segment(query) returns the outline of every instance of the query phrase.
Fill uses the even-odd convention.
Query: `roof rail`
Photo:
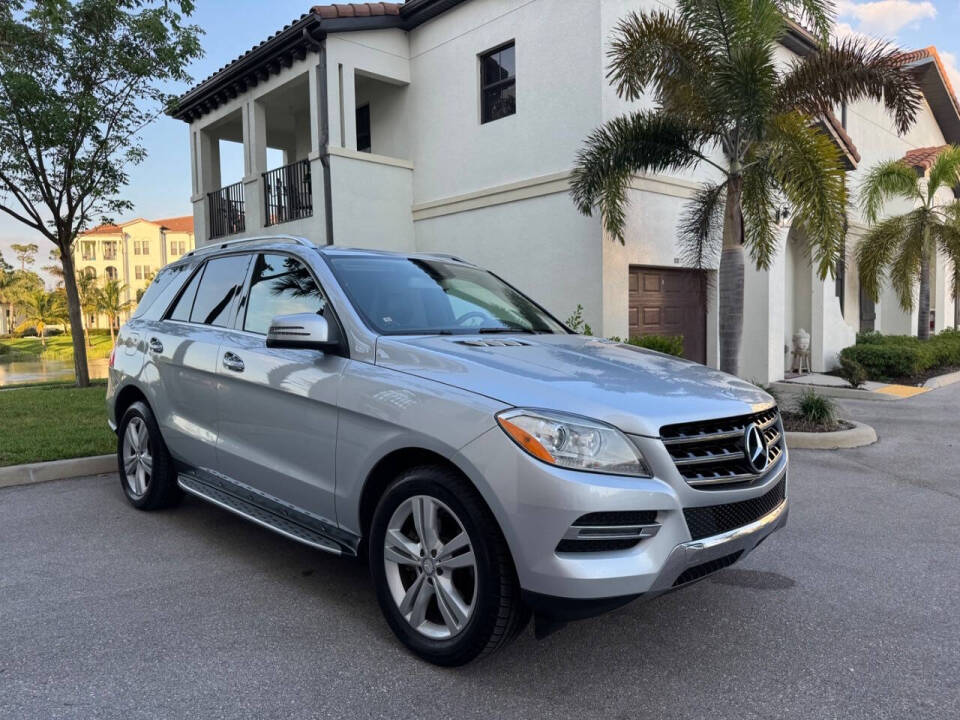
[[[191,251],[185,254],[187,257],[248,243],[277,242],[289,242],[298,244],[307,247],[315,247],[317,246],[301,236],[285,235],[271,235],[248,237],[211,244]]]

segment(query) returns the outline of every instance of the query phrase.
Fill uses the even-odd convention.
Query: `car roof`
[[[252,249],[262,250],[267,249],[281,249],[293,244],[303,247],[308,247],[327,257],[385,257],[435,259],[470,264],[460,258],[453,255],[441,253],[408,253],[366,248],[359,248],[331,245],[319,245],[302,236],[284,235],[271,235],[267,236],[258,236],[210,244],[191,251],[183,256],[183,261],[239,250]]]

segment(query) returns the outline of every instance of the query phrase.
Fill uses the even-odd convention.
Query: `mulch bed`
[[[781,415],[784,427],[787,432],[834,432],[851,429],[854,425],[844,420],[838,420],[834,423],[830,425],[810,422],[797,413],[787,411],[783,411]]]

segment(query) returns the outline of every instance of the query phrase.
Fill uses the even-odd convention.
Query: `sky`
[[[837,34],[861,33],[895,42],[907,50],[937,45],[956,91],[960,92],[960,0],[877,0],[870,2],[841,1],[837,5]],[[197,0],[197,9],[191,20],[206,31],[202,42],[206,53],[189,67],[194,83],[198,82],[298,17],[314,3],[310,0]],[[130,183],[124,194],[135,206],[129,217],[113,218],[119,222],[133,217],[158,218],[190,214],[190,166],[187,124],[162,116],[143,132],[142,142],[149,155],[141,165],[129,169]],[[9,263],[15,260],[8,246],[12,243],[35,242],[41,247],[38,265],[45,263],[51,244],[42,236],[3,214],[0,218],[0,252]],[[227,183],[239,180],[243,174],[239,145],[222,149],[223,181]],[[192,87],[192,83],[170,89],[178,94]],[[587,2],[591,0],[563,0],[567,2]]]

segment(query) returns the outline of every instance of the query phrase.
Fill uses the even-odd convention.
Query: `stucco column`
[[[265,226],[263,186],[262,174],[267,170],[266,113],[264,106],[255,99],[244,103],[241,109],[244,156],[244,175],[243,179],[245,224],[247,234],[261,231]]]
[[[329,163],[328,145],[334,143],[330,138],[339,136],[339,96],[337,67],[334,63],[332,70],[324,48],[318,54],[318,63],[310,66],[308,78],[309,101],[310,149],[309,154],[313,216],[320,221],[313,224],[317,235],[316,242],[323,244],[333,241],[328,239],[332,226],[332,217],[327,217],[327,196],[326,179],[330,176],[329,167],[325,168],[323,163]],[[332,124],[336,115],[336,125]]]
[[[768,270],[758,270],[749,258],[745,267],[744,288],[744,324],[740,360],[740,376],[746,379],[766,383],[782,379],[784,375],[785,356],[784,351],[786,265],[784,251],[780,250],[774,257]],[[780,228],[779,247],[785,248],[789,228]]]

